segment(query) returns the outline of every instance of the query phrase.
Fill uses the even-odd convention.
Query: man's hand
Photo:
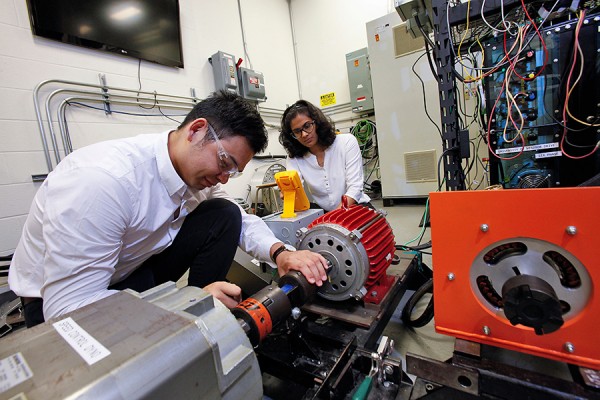
[[[204,290],[208,292],[214,297],[221,301],[226,307],[230,309],[235,307],[241,300],[241,288],[234,284],[222,281],[218,281],[208,285],[203,288]]]
[[[328,267],[326,259],[324,257],[317,253],[306,250],[300,250],[296,251],[284,251],[276,258],[279,275],[282,276],[292,270],[296,270],[302,273],[308,281],[310,283],[318,286],[322,286],[323,282],[328,280],[326,271]]]

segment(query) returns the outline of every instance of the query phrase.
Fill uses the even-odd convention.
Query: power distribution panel
[[[346,61],[352,110],[353,112],[360,113],[373,110],[374,108],[373,96],[368,51],[366,47],[353,52],[346,54]]]
[[[600,152],[590,153],[600,140],[600,132],[598,128],[600,97],[597,89],[600,83],[598,71],[600,60],[598,49],[600,45],[600,18],[596,14],[585,21],[576,32],[577,19],[554,24],[540,32],[545,44],[540,43],[539,36],[534,33],[529,36],[521,58],[515,61],[512,69],[506,67],[492,69],[514,42],[500,35],[482,43],[486,48],[484,61],[485,67],[493,71],[485,81],[490,143],[491,182],[501,184],[506,188],[535,188],[568,186],[577,186],[600,172]],[[586,62],[578,62],[573,66],[573,41],[576,33],[580,44],[580,54]],[[575,76],[581,74],[575,85]],[[507,89],[511,101],[507,101]]]
[[[266,101],[264,81],[264,77],[262,73],[247,68],[241,67],[238,70],[240,94],[247,100],[260,101]]]
[[[209,58],[209,62],[212,64],[215,83],[215,90],[225,90],[239,94],[237,69],[235,57],[233,55],[220,51],[218,51]]]

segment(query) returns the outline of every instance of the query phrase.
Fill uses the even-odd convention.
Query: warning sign
[[[330,92],[332,93],[327,93],[320,96],[320,106],[323,107],[334,105],[336,104],[336,97],[335,92]]]

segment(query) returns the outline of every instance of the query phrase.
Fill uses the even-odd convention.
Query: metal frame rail
[[[460,130],[458,114],[456,78],[454,70],[455,59],[450,38],[450,27],[466,23],[467,3],[463,3],[452,7],[448,7],[448,0],[432,0],[432,9],[434,29],[434,57],[437,70],[437,76],[439,91],[443,153],[442,152],[446,190],[466,190],[464,173],[462,169],[462,160],[468,158],[469,140],[468,132]],[[476,20],[481,18],[481,0],[470,0],[469,20]],[[499,9],[501,0],[486,0],[484,7],[484,13],[491,13]],[[503,0],[505,9],[518,4],[520,0]]]

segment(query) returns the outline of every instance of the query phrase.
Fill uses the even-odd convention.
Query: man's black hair
[[[179,127],[179,129],[198,118],[206,118],[220,139],[235,136],[242,136],[247,140],[254,153],[260,153],[266,149],[268,142],[268,135],[265,128],[264,123],[257,109],[250,103],[238,95],[227,91],[221,90],[211,94],[210,96],[196,104],[186,117]],[[208,134],[205,140],[212,140]]]

